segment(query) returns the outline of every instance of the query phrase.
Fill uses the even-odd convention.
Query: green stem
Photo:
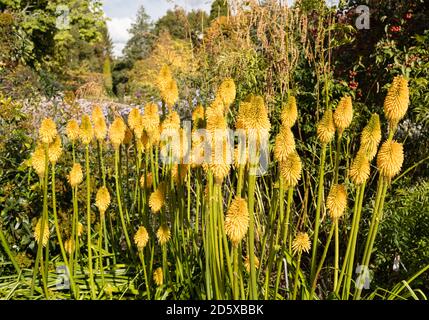
[[[321,151],[321,158],[319,175],[318,188],[318,195],[316,208],[316,212],[314,229],[312,257],[311,262],[311,278],[310,276],[311,281],[314,281],[315,277],[318,242],[319,231],[320,221],[320,216],[322,204],[323,195],[324,191],[324,172],[326,156],[326,144],[323,144]]]
[[[301,260],[302,252],[299,252],[297,262],[295,274],[294,281],[294,287],[293,291],[292,300],[296,300],[297,293],[298,289],[299,275]]]
[[[334,180],[334,184],[338,184],[339,174],[339,169],[340,155],[341,147],[342,131],[339,131],[338,133],[336,149],[335,160],[335,166],[334,173],[335,171]]]
[[[48,213],[48,171],[49,168],[48,163],[48,145],[46,144],[44,145],[45,155],[45,168],[43,182],[43,208],[41,224],[40,241],[38,242],[38,246],[36,258],[34,267],[33,271],[33,275],[30,294],[32,296],[34,293],[34,289],[37,276],[39,269],[39,261],[40,263],[40,268],[42,271],[43,285],[45,293],[45,297],[48,298],[49,295],[47,290],[47,286],[46,279],[44,275],[44,270],[42,260],[43,262],[42,254],[43,242],[45,226],[45,223],[47,223]]]
[[[51,176],[52,182],[51,180],[52,186],[52,198],[53,204],[52,202],[53,207],[52,209],[53,213],[55,226],[58,240],[60,246],[60,250],[62,255],[63,260],[68,269],[68,274],[73,294],[76,298],[76,293],[74,285],[74,281],[69,262],[65,251],[64,246],[62,239],[61,232],[59,226],[56,205],[56,193],[55,164],[53,164],[52,167],[52,178]]]
[[[334,222],[335,228],[335,246],[334,265],[334,291],[337,286],[338,282],[339,262],[339,226],[338,228],[339,222],[337,218]]]
[[[118,206],[119,213],[122,227],[126,241],[128,248],[131,252],[133,251],[129,237],[124,217],[121,199],[120,189],[119,182],[119,148],[115,148],[115,182],[117,198]]]
[[[317,284],[318,277],[321,270],[325,261],[329,247],[334,231],[335,227],[335,223],[333,223],[330,231],[328,237],[321,259],[318,266],[316,270],[315,276],[312,282],[311,293],[310,297],[312,298],[315,292]]]
[[[95,285],[94,280],[92,260],[91,233],[91,191],[90,176],[89,153],[89,145],[86,145],[85,153],[86,163],[86,184],[87,198],[86,196],[87,204],[87,242],[88,258],[89,280],[91,296],[92,300],[96,299]]]
[[[256,275],[255,260],[255,242],[254,244],[255,238],[254,206],[255,189],[256,179],[256,175],[249,172],[248,193],[249,214],[250,218],[249,223],[249,247],[250,269],[250,300],[258,300],[257,285]]]

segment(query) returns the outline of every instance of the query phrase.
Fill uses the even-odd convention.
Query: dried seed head
[[[140,251],[144,249],[147,244],[149,239],[149,235],[145,227],[144,226],[140,226],[136,233],[135,232],[134,241],[137,247]]]
[[[69,182],[72,187],[75,187],[80,184],[83,180],[83,174],[82,169],[80,164],[76,163],[74,163],[72,169],[69,174],[68,179]]]
[[[278,135],[276,136],[274,148],[274,154],[275,160],[280,161],[278,162],[285,161],[289,154],[295,151],[296,145],[295,147],[295,142],[293,134],[289,127],[282,125],[282,126]]]
[[[46,220],[44,221],[43,232],[42,229],[42,218],[39,218],[36,225],[34,232],[34,236],[37,243],[40,243],[41,239],[43,239],[42,242],[43,247],[45,247],[47,244],[49,239],[50,233],[48,224],[50,223]]]
[[[72,142],[74,142],[79,138],[80,134],[80,130],[78,122],[74,119],[71,119],[67,124],[66,128],[66,132],[68,139]]]
[[[296,186],[298,182],[301,178],[302,167],[302,163],[298,154],[295,150],[287,156],[284,160],[279,163],[280,169],[280,175],[284,182],[287,187],[292,187]]]
[[[101,215],[104,215],[109,206],[111,201],[110,194],[108,190],[105,186],[103,186],[97,191],[96,198],[96,205],[99,210]]]
[[[319,140],[322,144],[326,144],[330,143],[333,139],[335,135],[335,127],[332,112],[331,110],[327,110],[325,113],[317,126],[317,136]]]
[[[294,254],[299,253],[300,255],[303,251],[304,252],[308,253],[311,247],[311,243],[308,234],[304,232],[298,232],[298,233],[293,241],[292,245],[292,249]]]
[[[82,143],[86,145],[90,144],[94,136],[94,131],[91,123],[90,118],[88,115],[84,115],[82,118],[81,124],[79,132]]]
[[[346,209],[347,205],[347,194],[346,190],[345,185],[339,184],[334,184],[331,189],[327,198],[327,202],[326,202],[329,213],[332,220],[338,220],[344,213]]]
[[[159,244],[162,245],[166,244],[170,239],[171,238],[171,234],[170,230],[167,225],[163,224],[165,225],[161,225],[156,234],[157,238]]]
[[[237,196],[232,202],[226,216],[224,225],[226,234],[232,242],[234,246],[238,246],[238,245],[242,240],[245,236],[247,232],[249,224],[249,214],[246,200]]]
[[[393,140],[391,141],[386,141],[381,147],[378,153],[377,158],[377,166],[382,176],[390,179],[397,175],[400,171],[404,160],[403,144],[397,142]]]
[[[58,133],[57,132],[56,125],[54,121],[50,118],[45,118],[42,122],[39,131],[39,136],[41,141],[46,144],[51,144],[54,140]]]
[[[381,129],[380,120],[378,114],[373,114],[370,119],[367,125],[363,130],[361,136],[361,148],[366,155],[370,162],[374,158],[377,153],[378,146],[381,140]]]
[[[392,125],[396,125],[405,115],[407,111],[409,104],[409,95],[408,80],[402,76],[396,76],[393,80],[392,84],[388,91],[387,95],[384,102],[384,111],[386,117]]]
[[[353,114],[352,100],[350,96],[346,96],[342,98],[341,99],[335,111],[333,116],[335,125],[340,132],[341,132],[348,128],[352,122]]]
[[[115,149],[118,149],[119,147],[124,141],[127,127],[121,117],[116,117],[112,124],[111,125],[109,131],[109,138]]]
[[[298,115],[296,98],[294,96],[290,96],[288,99],[287,103],[283,105],[283,109],[281,115],[282,125],[291,128],[295,123],[297,119]]]

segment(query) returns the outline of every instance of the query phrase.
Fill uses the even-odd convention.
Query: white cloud
[[[112,41],[114,45],[114,56],[118,56],[122,54],[122,50],[124,47],[130,36],[128,30],[133,22],[133,19],[128,17],[124,17],[120,18],[111,18],[107,23],[108,28]]]

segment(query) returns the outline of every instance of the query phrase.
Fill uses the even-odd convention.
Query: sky
[[[150,16],[151,20],[155,21],[166,13],[168,9],[173,9],[176,4],[188,11],[195,9],[202,9],[208,12],[210,11],[212,0],[103,0],[103,5],[104,11],[109,20],[107,23],[110,35],[114,44],[113,52],[115,56],[121,56],[123,48],[130,36],[128,30],[134,21],[139,8],[143,5],[145,7],[146,13]],[[327,0],[327,4],[334,4],[338,3],[338,0]],[[290,3],[294,0],[286,0]]]
[[[125,45],[130,36],[129,35],[128,30],[134,21],[139,8],[143,5],[147,13],[153,21],[155,21],[166,13],[168,9],[173,9],[176,4],[188,11],[195,9],[202,9],[208,11],[209,13],[212,0],[127,0],[103,0],[103,5],[104,11],[109,20],[107,23],[110,35],[114,45],[114,56],[120,56]]]

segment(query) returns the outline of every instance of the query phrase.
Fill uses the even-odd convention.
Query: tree
[[[173,38],[177,39],[181,39],[183,40],[189,38],[190,33],[189,26],[186,13],[184,9],[177,6],[172,10],[168,10],[165,15],[158,20],[155,24],[154,31],[154,35],[158,36],[167,31]]]
[[[226,16],[228,15],[228,11],[229,9],[227,0],[216,0],[212,2],[209,19],[211,21],[221,16]]]
[[[126,45],[123,52],[128,60],[134,61],[145,58],[149,54],[153,39],[151,32],[152,25],[149,20],[150,18],[146,12],[144,6],[141,6],[137,14],[136,22],[132,24],[130,29],[128,30],[131,36]]]

